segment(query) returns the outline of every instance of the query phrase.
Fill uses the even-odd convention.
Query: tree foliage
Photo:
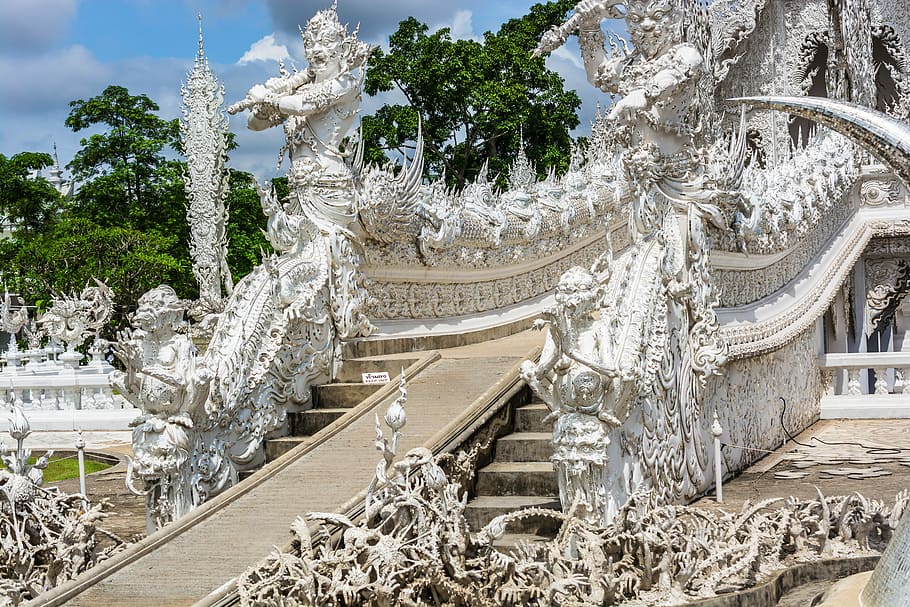
[[[255,186],[255,179],[252,174],[232,169],[229,174],[229,189],[227,195],[226,205],[229,209],[229,219],[226,229],[228,240],[227,262],[235,280],[251,272],[262,260],[261,251],[271,251],[271,246],[262,233],[266,226],[266,221]]]
[[[62,203],[58,194],[39,225],[28,225],[0,245],[0,260],[11,287],[33,302],[48,301],[54,294],[78,292],[95,276],[113,288],[119,313],[132,308],[141,293],[163,282],[171,283],[183,297],[194,297],[196,288],[190,268],[182,164],[165,153],[176,146],[178,123],[157,117],[158,106],[145,95],[132,96],[124,87],[108,86],[99,96],[73,102],[65,124],[77,132],[89,129],[98,131],[81,140],[81,147],[68,167],[80,186],[73,199]],[[51,186],[39,178],[27,186],[43,196]],[[50,156],[35,153],[32,164],[49,165]],[[4,182],[1,197],[17,196]]]
[[[53,164],[50,154],[33,152],[21,152],[9,158],[0,153],[0,213],[13,227],[16,232],[26,236],[41,230],[52,221],[58,209],[61,197],[55,188],[43,177],[32,177],[34,173]]]
[[[369,95],[396,90],[402,93],[408,104],[385,104],[373,115],[362,118],[367,160],[383,162],[386,152],[405,150],[415,142],[420,117],[426,150],[425,165],[428,177],[446,176],[448,184],[460,189],[489,160],[491,173],[504,175],[517,154],[523,132],[527,156],[542,170],[547,166],[567,167],[570,142],[569,130],[578,125],[576,111],[581,102],[575,91],[566,91],[561,76],[545,68],[544,59],[530,55],[543,32],[562,20],[575,1],[561,0],[534,5],[526,16],[508,21],[496,33],[486,32],[482,41],[452,39],[448,27],[429,34],[429,27],[412,17],[401,22],[390,38],[388,53],[378,50],[371,56],[364,87]]]

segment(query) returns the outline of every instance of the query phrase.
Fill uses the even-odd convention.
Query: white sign
[[[362,383],[367,384],[376,384],[387,383],[391,380],[388,372],[370,372],[368,373],[362,373]]]

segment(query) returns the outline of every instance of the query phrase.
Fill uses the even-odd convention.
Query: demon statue
[[[672,0],[583,0],[566,23],[546,33],[537,52],[550,52],[577,30],[586,73],[592,84],[609,93],[621,95],[608,115],[620,137],[623,188],[631,192],[629,224],[633,245],[615,261],[608,252],[600,262],[602,276],[576,268],[562,276],[554,308],[544,318],[550,332],[540,364],[526,363],[523,375],[550,406],[555,417],[553,462],[558,472],[563,509],[606,523],[637,487],[651,487],[663,502],[693,494],[703,483],[707,460],[705,419],[700,413],[701,390],[707,377],[719,371],[726,361],[726,345],[720,337],[714,309],[716,298],[707,263],[707,222],[725,228],[741,203],[737,190],[742,168],[744,137],[713,141],[706,139],[704,122],[712,119],[710,106],[702,101],[714,84],[708,51],[685,39],[683,25],[703,22],[698,10]],[[608,53],[600,20],[623,17],[634,49],[612,40]]]
[[[189,478],[191,473],[190,456],[194,441],[194,429],[201,416],[211,377],[206,369],[197,367],[194,347],[187,336],[178,332],[184,322],[185,305],[170,286],[162,285],[146,293],[139,299],[138,308],[132,316],[133,329],[122,333],[113,351],[127,370],[113,373],[111,384],[129,402],[143,412],[132,422],[134,459],[130,463],[127,482],[132,489],[132,475],[137,475],[147,486],[145,490],[136,492],[145,495],[147,500],[147,525],[149,533],[185,514],[193,507]]]
[[[594,274],[580,267],[574,267],[561,276],[556,293],[556,305],[543,313],[550,330],[538,365],[526,361],[522,366],[522,375],[534,391],[541,396],[551,411],[549,418],[555,418],[552,461],[556,469],[561,502],[575,515],[595,524],[606,524],[617,512],[617,497],[606,485],[610,452],[616,449],[610,438],[611,431],[621,426],[628,415],[634,397],[638,368],[619,369],[615,355],[615,339],[608,326],[595,320],[592,314],[599,309],[604,318],[610,313],[599,305],[603,290]]]

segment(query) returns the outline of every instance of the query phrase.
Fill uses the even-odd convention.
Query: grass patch
[[[78,460],[76,456],[60,455],[62,456],[53,456],[44,472],[44,482],[50,482],[78,478],[79,474]],[[85,458],[84,462],[86,475],[109,468],[109,464],[98,462]],[[36,455],[29,458],[29,464],[33,464],[37,459]]]

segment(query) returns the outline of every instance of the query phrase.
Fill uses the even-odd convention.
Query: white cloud
[[[472,11],[466,10],[459,10],[454,16],[451,28],[451,34],[453,39],[478,39],[477,35],[473,32],[472,19],[473,15]]]
[[[278,61],[289,57],[288,50],[286,46],[282,44],[276,44],[275,34],[269,34],[252,44],[239,60],[238,64],[242,65],[256,61]]]
[[[554,67],[554,64],[558,65],[561,62],[567,63],[577,69],[584,69],[583,63],[577,53],[571,51],[564,46],[560,46],[549,55],[553,58],[553,64],[548,60],[548,67],[557,71],[559,71],[559,67]]]
[[[65,35],[76,13],[77,0],[0,0],[0,51],[19,54],[49,49]]]
[[[108,65],[100,63],[88,49],[79,45],[26,57],[13,57],[0,55],[0,106],[8,111],[32,113],[46,109],[51,105],[98,93],[114,74]]]

